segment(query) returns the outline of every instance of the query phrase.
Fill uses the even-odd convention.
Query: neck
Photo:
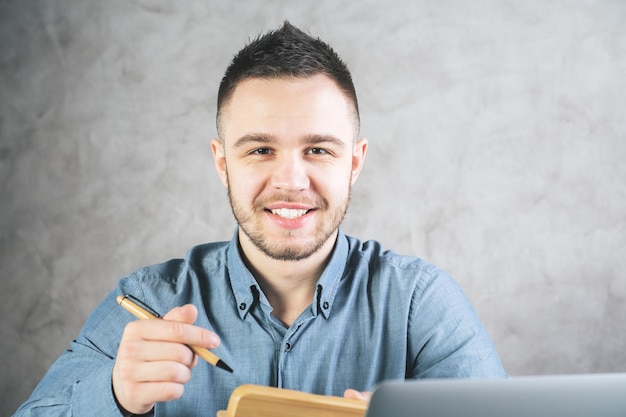
[[[253,274],[267,298],[273,308],[272,314],[288,326],[301,314],[303,310],[311,304],[315,290],[317,282],[329,260],[337,238],[337,233],[331,236],[318,251],[307,258],[296,261],[287,261],[270,258],[256,247],[240,228],[239,235],[239,240],[243,258],[246,265]]]

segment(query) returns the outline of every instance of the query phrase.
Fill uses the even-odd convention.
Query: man
[[[383,251],[376,241],[363,242],[343,234],[339,227],[348,206],[351,188],[363,168],[368,142],[359,138],[359,114],[355,91],[347,67],[328,45],[287,24],[256,39],[235,56],[219,87],[217,120],[218,138],[211,143],[216,170],[226,187],[238,227],[232,240],[193,247],[185,258],[145,268],[127,276],[93,313],[70,349],[58,359],[17,415],[26,416],[45,410],[47,415],[213,415],[226,407],[229,396],[236,386],[249,382],[317,393],[361,398],[381,380],[436,377],[499,377],[505,375],[494,347],[465,296],[447,274],[422,260]],[[116,304],[116,296],[129,295],[165,314],[164,320],[136,320]],[[233,374],[198,360],[188,345],[208,348],[234,369]]]

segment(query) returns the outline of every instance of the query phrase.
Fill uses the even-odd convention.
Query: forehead
[[[352,102],[333,80],[324,75],[320,74],[311,77],[303,78],[290,77],[270,78],[250,78],[239,83],[228,101],[224,103],[220,117],[220,132],[223,140],[234,139],[252,133],[261,133],[279,136],[284,134],[293,135],[309,135],[313,134],[330,135],[353,140],[359,127]]]

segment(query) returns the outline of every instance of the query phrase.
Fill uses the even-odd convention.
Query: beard
[[[294,197],[294,194],[275,193],[255,199],[252,206],[252,210],[247,210],[233,198],[229,182],[228,187],[228,196],[233,214],[240,228],[257,248],[271,259],[283,261],[297,261],[305,259],[316,253],[335,233],[346,214],[350,199],[351,191],[351,186],[346,197],[340,204],[333,208],[326,199],[320,197],[313,200]],[[284,230],[282,236],[273,240],[263,229],[261,218],[265,213],[265,208],[273,201],[292,202],[297,202],[306,204],[315,208],[317,215],[322,215],[323,219],[317,219],[317,225],[312,233],[304,236],[300,230]],[[302,242],[295,242],[296,239]]]

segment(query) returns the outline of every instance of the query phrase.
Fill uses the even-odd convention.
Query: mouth
[[[313,210],[311,209],[303,209],[281,208],[271,209],[266,210],[273,214],[282,218],[289,219],[295,219],[303,216]]]

